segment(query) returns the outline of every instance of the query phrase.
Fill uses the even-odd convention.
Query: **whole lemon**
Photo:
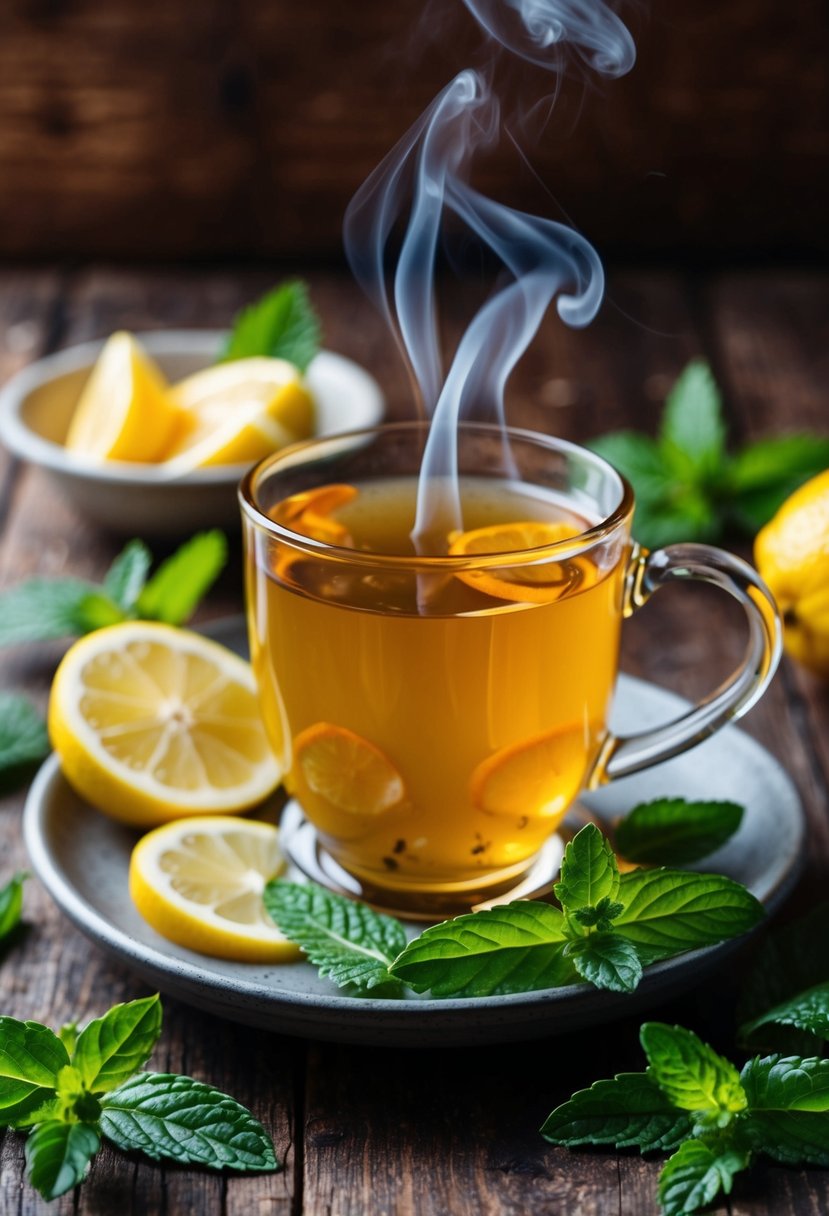
[[[791,656],[816,673],[829,678],[829,469],[806,483],[790,496],[772,519],[757,535],[754,550],[756,566],[775,597],[783,617],[785,649]]]

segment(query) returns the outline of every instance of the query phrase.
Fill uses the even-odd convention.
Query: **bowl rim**
[[[15,456],[57,474],[108,485],[170,485],[202,486],[236,484],[249,468],[249,462],[221,465],[187,471],[170,470],[159,464],[108,461],[104,464],[67,450],[63,445],[47,439],[24,422],[23,411],[31,393],[59,377],[91,367],[108,339],[100,338],[78,343],[38,358],[16,372],[0,389],[0,442]],[[137,331],[129,331],[151,355],[213,356],[228,329],[193,328]],[[365,388],[375,395],[379,412],[383,409],[383,394],[378,383],[367,369],[349,357],[329,350],[321,350],[315,357],[323,366],[362,378]]]

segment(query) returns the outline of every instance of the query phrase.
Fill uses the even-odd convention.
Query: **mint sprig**
[[[394,981],[436,998],[488,996],[531,991],[587,981],[597,987],[625,993],[638,986],[645,964],[746,933],[764,917],[762,906],[743,886],[724,876],[666,869],[638,870],[622,875],[608,841],[594,824],[588,824],[566,846],[556,892],[562,908],[540,901],[521,901],[463,915],[429,928],[407,944],[404,926],[393,918],[379,915],[359,902],[336,896],[313,884],[294,884],[275,879],[265,890],[265,908],[283,932],[303,949],[322,975],[362,993]]]
[[[551,1113],[540,1132],[551,1143],[572,1148],[582,1145],[611,1145],[617,1148],[637,1147],[642,1152],[675,1150],[659,1174],[659,1202],[665,1216],[686,1216],[710,1204],[719,1194],[730,1194],[735,1176],[750,1165],[758,1153],[788,1165],[829,1165],[829,1061],[812,1058],[772,1056],[750,1060],[739,1074],[734,1065],[685,1027],[646,1022],[639,1036],[649,1064],[645,1073],[624,1073],[578,1092]]]
[[[248,357],[263,356],[286,359],[304,373],[319,350],[321,329],[318,317],[310,301],[307,286],[300,279],[284,283],[241,311],[234,319],[232,330],[219,358],[220,362]]]
[[[83,1181],[103,1138],[125,1151],[141,1151],[156,1161],[165,1159],[217,1169],[264,1171],[279,1168],[270,1137],[252,1115],[231,1097],[194,1078],[166,1073],[137,1072],[148,1058],[161,1032],[161,1007],[158,995],[117,1005],[78,1032],[75,1026],[64,1027],[59,1036],[41,1024],[0,1017],[0,1124],[29,1134],[25,1144],[26,1177],[45,1199],[52,1200]]]
[[[223,532],[214,530],[195,535],[163,562],[156,573],[148,579],[152,557],[142,541],[131,540],[113,562],[100,585],[76,579],[33,579],[18,585],[0,595],[0,646],[78,636],[103,626],[137,618],[159,620],[178,625],[187,620],[226,562],[227,542]],[[0,703],[0,764],[2,760],[2,729],[5,713]]]
[[[640,982],[645,964],[740,935],[754,927],[764,917],[762,906],[744,887],[725,876],[667,869],[639,870],[620,875],[611,847],[594,824],[588,824],[567,844],[555,893],[562,905],[561,911],[541,902],[521,901],[460,917],[430,928],[407,946],[390,971],[417,991],[431,990],[433,996],[479,996],[526,991],[576,982],[579,977],[599,987],[621,992],[633,990]]]
[[[632,482],[638,500],[633,532],[644,545],[655,547],[681,540],[714,540],[729,530],[754,535],[799,485],[829,466],[829,435],[804,433],[764,439],[729,454],[720,393],[706,362],[698,359],[688,364],[669,393],[656,438],[633,431],[614,432],[593,440],[589,446],[615,466]]]

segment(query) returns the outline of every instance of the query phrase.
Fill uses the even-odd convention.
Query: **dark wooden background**
[[[298,258],[338,256],[343,208],[356,187],[444,83],[481,54],[481,41],[461,0],[357,0],[303,0],[2,0],[0,7],[0,256],[249,257],[266,254]],[[829,4],[814,0],[626,0],[622,9],[636,36],[640,59],[628,79],[590,87],[568,86],[540,143],[526,149],[543,184],[605,254],[692,260],[780,255],[809,259],[826,254],[829,150]],[[552,215],[556,205],[508,143],[480,168],[482,186],[509,201]],[[543,75],[524,69],[521,91],[534,100],[548,84]]]

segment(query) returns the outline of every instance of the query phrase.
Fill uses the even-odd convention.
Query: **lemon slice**
[[[299,949],[287,940],[266,914],[261,896],[266,883],[285,869],[285,862],[278,846],[278,830],[269,824],[223,816],[179,820],[154,830],[141,839],[132,852],[129,873],[129,891],[140,914],[161,935],[182,946],[212,956],[248,962],[290,961],[299,957]]]
[[[176,403],[168,397],[166,381],[158,368],[129,333],[119,331],[108,339],[83,390],[72,417],[65,441],[67,449],[101,460],[148,462],[158,460],[172,441],[179,424],[180,411]]]
[[[477,806],[490,814],[556,820],[561,819],[580,789],[594,752],[590,734],[582,724],[573,724],[499,750],[482,762],[475,770],[471,779],[472,799]]]
[[[399,806],[403,802],[405,791],[402,777],[387,756],[370,741],[345,728],[320,721],[298,734],[294,740],[294,765],[292,776],[300,802],[306,803],[308,791],[338,810],[349,814],[376,816]]]
[[[231,463],[253,463],[275,450],[312,434],[314,420],[313,400],[296,367],[285,360],[258,357],[238,360],[210,367],[183,380],[170,390],[169,399],[182,420],[178,435],[164,455],[182,470]]]
[[[261,801],[277,786],[281,775],[259,715],[253,674],[249,665],[223,647],[196,634],[157,623],[135,621],[98,630],[73,645],[60,664],[53,683],[48,716],[50,738],[69,782],[94,806],[123,822],[147,828],[182,816],[241,811]]]
[[[596,582],[597,574],[595,566],[585,558],[573,558],[560,562],[551,560],[532,565],[523,563],[519,566],[459,572],[458,578],[485,594],[508,601],[536,603],[551,602],[577,590],[582,590]],[[579,536],[582,529],[567,522],[521,521],[508,524],[488,526],[465,532],[450,534],[449,556],[468,556],[525,551],[550,545]]]

